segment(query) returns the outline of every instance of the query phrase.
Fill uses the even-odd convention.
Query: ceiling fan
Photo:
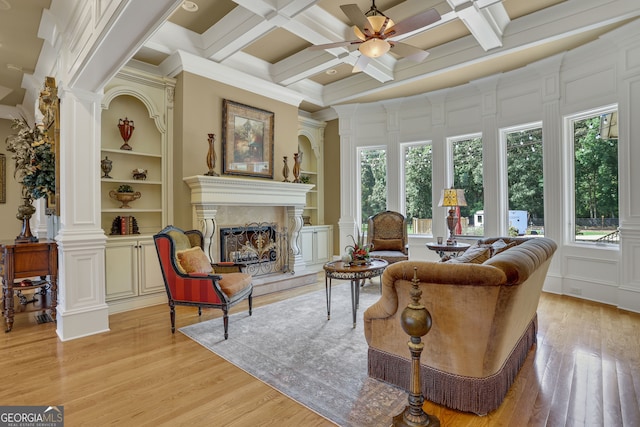
[[[349,46],[357,46],[361,54],[354,67],[354,72],[364,70],[372,58],[380,57],[390,51],[401,57],[417,62],[422,62],[430,53],[407,44],[392,40],[393,38],[431,24],[441,19],[440,14],[433,8],[408,18],[396,24],[388,17],[378,10],[375,4],[375,0],[372,0],[372,7],[365,13],[360,10],[357,4],[348,4],[339,6],[344,13],[351,21],[356,40],[332,43],[312,46],[308,49],[315,50]]]

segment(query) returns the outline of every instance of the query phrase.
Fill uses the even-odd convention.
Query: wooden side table
[[[56,317],[57,295],[57,243],[52,240],[42,240],[34,243],[16,243],[12,241],[0,242],[0,273],[2,277],[3,301],[3,312],[6,324],[6,333],[12,330],[14,314],[14,290],[18,289],[22,290],[38,288],[51,289],[51,302],[49,307],[51,311],[51,316],[55,322]],[[42,281],[35,281],[33,286],[18,286],[14,284],[15,279],[31,278],[40,277]],[[49,275],[48,281],[44,280]]]
[[[469,244],[456,242],[456,244],[450,245],[444,244],[439,244],[436,242],[426,243],[427,248],[434,251],[438,253],[441,258],[447,254],[453,257],[457,256],[461,253],[467,250],[471,245]]]
[[[330,320],[331,279],[350,280],[351,284],[352,313],[353,315],[353,327],[356,328],[356,314],[359,303],[360,280],[365,279],[370,279],[382,275],[385,269],[388,265],[388,262],[382,259],[372,258],[369,264],[357,265],[353,265],[339,261],[335,261],[327,263],[323,266],[325,273],[325,287],[327,303],[327,319]]]

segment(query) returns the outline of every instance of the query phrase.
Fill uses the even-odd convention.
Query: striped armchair
[[[224,338],[228,339],[228,309],[247,298],[250,316],[252,312],[252,294],[253,288],[251,275],[240,272],[240,267],[235,265],[230,266],[212,265],[203,250],[203,234],[197,230],[184,231],[174,226],[168,226],[154,236],[155,243],[169,301],[172,334],[175,332],[175,305],[197,306],[199,316],[203,307],[208,308],[218,308],[223,310]]]

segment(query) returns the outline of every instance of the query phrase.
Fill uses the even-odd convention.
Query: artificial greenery
[[[133,188],[129,185],[125,184],[119,186],[117,192],[122,193],[132,193],[134,192]]]
[[[5,141],[8,151],[13,153],[12,158],[15,162],[14,176],[23,186],[23,196],[34,200],[55,193],[55,154],[46,130],[42,125],[31,128],[25,118],[13,120],[11,127],[19,133],[7,137]]]

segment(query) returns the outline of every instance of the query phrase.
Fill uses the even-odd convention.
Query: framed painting
[[[223,119],[222,140],[223,162],[223,174],[232,175],[240,175],[274,179],[274,161],[273,157],[274,149],[274,113],[228,100],[223,99]]]

